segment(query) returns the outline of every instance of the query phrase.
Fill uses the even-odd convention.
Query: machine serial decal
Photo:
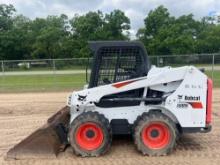
[[[177,108],[188,108],[188,104],[186,103],[178,103],[177,106]]]

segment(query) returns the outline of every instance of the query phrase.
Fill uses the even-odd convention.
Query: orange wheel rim
[[[161,122],[156,122],[149,124],[142,129],[141,136],[143,142],[145,146],[146,146],[152,149],[161,149],[167,146],[170,142],[171,138],[171,134],[169,129],[167,125]]]
[[[77,143],[82,149],[87,150],[95,150],[99,148],[102,144],[103,143],[104,135],[102,130],[100,126],[95,123],[89,122],[83,124],[77,129],[76,134],[76,141]]]

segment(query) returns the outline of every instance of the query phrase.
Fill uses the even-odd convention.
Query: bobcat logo
[[[182,99],[183,95],[178,95],[178,99]]]

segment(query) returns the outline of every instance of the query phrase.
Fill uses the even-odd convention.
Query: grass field
[[[74,89],[79,89],[83,87],[86,82],[85,74],[81,73],[77,74],[60,74],[52,75],[54,74],[46,75],[16,75],[10,76],[12,75],[6,76],[0,76],[0,92],[29,92],[56,91],[70,91]],[[215,71],[214,74],[214,86],[216,87],[220,87],[220,71]],[[206,72],[209,77],[212,77],[212,71],[208,71]]]
[[[62,75],[56,74],[58,75],[27,75],[19,76],[21,75],[9,76],[1,76],[0,79],[0,92],[25,92],[44,91],[62,91],[74,89],[82,88],[85,83],[86,83],[85,74],[70,74]]]
[[[220,71],[214,71],[213,73],[213,77],[214,87],[215,87],[219,88],[220,86]],[[212,71],[207,71],[205,72],[211,79],[212,77]]]

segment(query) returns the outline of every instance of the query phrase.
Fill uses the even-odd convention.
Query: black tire
[[[76,155],[80,155],[83,157],[90,157],[99,156],[107,152],[111,145],[112,139],[112,133],[110,125],[108,119],[106,119],[104,115],[100,114],[97,112],[87,112],[80,114],[71,124],[71,125],[69,133],[69,137],[70,143]],[[91,142],[91,140],[87,140],[88,138],[92,138],[96,140],[96,141]],[[94,144],[99,144],[95,147],[94,148]],[[85,148],[85,144],[89,144],[86,146]],[[87,125],[87,128],[83,128],[86,127]],[[94,129],[92,128],[95,127]],[[93,133],[90,132],[92,131]]]
[[[169,154],[172,151],[176,144],[177,132],[176,126],[172,120],[165,115],[160,112],[152,112],[148,113],[144,113],[140,116],[137,119],[134,123],[134,130],[133,134],[134,142],[138,150],[138,151],[142,152],[143,155],[156,156],[160,156]]]

